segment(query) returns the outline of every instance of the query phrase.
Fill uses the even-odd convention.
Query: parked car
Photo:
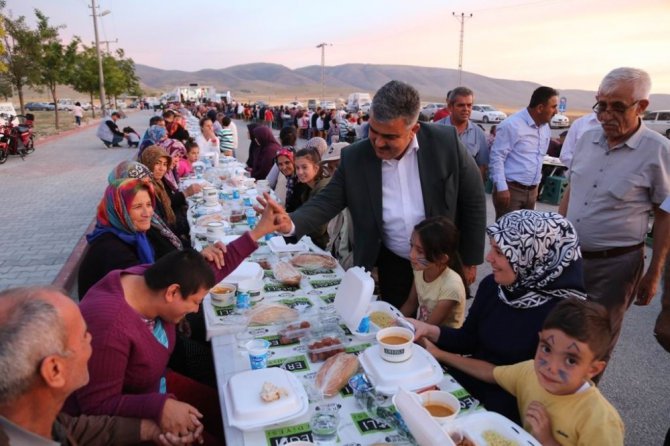
[[[371,104],[370,102],[366,102],[366,103],[361,104],[359,108],[360,113],[367,114],[369,114],[370,106],[371,108]]]
[[[642,119],[647,127],[664,135],[668,138],[670,138],[670,110],[662,110],[660,111],[650,111],[646,112]]]
[[[25,104],[24,108],[29,111],[47,111],[55,109],[49,104],[41,102],[30,102]]]
[[[443,103],[428,103],[430,104],[426,104],[421,110],[421,113],[425,116],[430,120],[432,120],[436,112],[441,109],[445,106]]]
[[[555,114],[551,119],[550,124],[550,128],[565,128],[569,127],[570,123],[569,118],[566,116],[562,114]]]
[[[473,104],[470,120],[486,123],[498,123],[502,121],[508,117],[505,113],[498,110],[494,107],[490,105],[486,104]]]

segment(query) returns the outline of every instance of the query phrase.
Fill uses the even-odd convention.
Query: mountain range
[[[167,92],[176,87],[194,83],[213,86],[219,91],[231,91],[233,96],[244,102],[262,99],[274,103],[294,98],[303,101],[310,97],[321,98],[321,66],[315,65],[292,69],[280,64],[262,63],[253,63],[218,69],[205,69],[193,72],[174,70],[165,70],[136,63],[136,72],[144,89],[150,92]],[[400,65],[344,64],[324,68],[325,99],[346,98],[350,93],[359,91],[373,93],[382,85],[392,79],[402,80],[416,87],[424,102],[443,102],[447,91],[459,84],[459,71],[452,69]],[[530,81],[500,79],[463,71],[462,84],[474,90],[476,103],[488,103],[508,110],[526,107],[533,90],[541,85]],[[561,85],[550,85],[559,90],[560,95],[566,97],[569,111],[587,112],[594,103],[595,91],[563,89]],[[670,94],[658,94],[651,97],[651,109],[670,109]]]

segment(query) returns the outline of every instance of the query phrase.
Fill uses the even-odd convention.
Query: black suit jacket
[[[460,232],[460,251],[464,265],[476,265],[482,263],[485,238],[486,212],[485,196],[480,172],[473,159],[460,142],[454,127],[421,123],[417,136],[419,147],[418,154],[419,172],[426,217],[447,216],[455,223]],[[348,207],[351,213],[354,230],[354,264],[370,269],[375,265],[382,242],[382,194],[381,161],[376,155],[369,139],[364,139],[342,150],[341,162],[331,181],[320,193],[291,214],[297,237],[313,231],[319,226],[326,223],[344,209]]]

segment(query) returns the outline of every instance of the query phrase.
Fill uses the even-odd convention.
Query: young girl
[[[199,160],[199,146],[193,139],[189,138],[184,145],[186,149],[187,155],[180,160],[177,168],[177,172],[180,178],[182,178],[193,173],[193,169],[192,164]]]
[[[303,204],[317,194],[328,184],[330,177],[324,176],[324,172],[321,164],[321,157],[318,151],[313,148],[305,148],[298,151],[295,156],[295,169],[298,181],[309,187],[303,192],[301,200]],[[329,240],[326,224],[318,227],[316,230],[308,234],[314,243],[322,249],[325,249]]]
[[[458,242],[458,232],[454,224],[447,217],[432,217],[425,220],[415,226],[411,239],[410,261],[414,272],[414,282],[408,298],[400,310],[404,315],[410,317],[416,315],[416,319],[435,325],[441,325],[459,329],[463,323],[466,297],[465,280],[463,276],[461,260],[457,250]]]

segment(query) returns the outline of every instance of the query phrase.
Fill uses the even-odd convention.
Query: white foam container
[[[275,367],[241,372],[231,377],[224,389],[223,396],[227,415],[230,425],[244,431],[250,431],[259,430],[265,427],[286,422],[304,415],[309,409],[308,397],[301,383],[292,373]],[[260,394],[264,382],[269,382],[278,387],[286,389],[288,394],[273,402],[265,402],[261,399]]]
[[[512,421],[497,413],[488,411],[482,411],[469,414],[464,416],[458,417],[454,420],[443,425],[445,432],[451,433],[456,431],[460,432],[477,444],[487,444],[482,435],[485,431],[492,430],[498,433],[507,439],[515,442],[520,445],[529,446],[541,446],[541,443],[521,427]]]
[[[259,264],[255,262],[244,261],[233,271],[225,278],[225,282],[230,283],[237,285],[241,282],[248,280],[252,280],[259,281],[263,279],[263,271]]]
[[[413,345],[413,354],[407,361],[396,363],[389,362],[383,359],[380,354],[380,346],[376,343],[359,355],[359,360],[363,368],[378,392],[389,396],[393,395],[401,388],[411,391],[416,391],[439,384],[443,378],[443,371],[439,364],[431,354],[418,344]]]
[[[373,299],[374,285],[374,281],[369,273],[360,267],[351,267],[344,275],[336,293],[333,305],[342,320],[352,333],[356,334],[361,319],[367,314],[368,308]],[[366,334],[368,338],[374,338],[374,333]]]

